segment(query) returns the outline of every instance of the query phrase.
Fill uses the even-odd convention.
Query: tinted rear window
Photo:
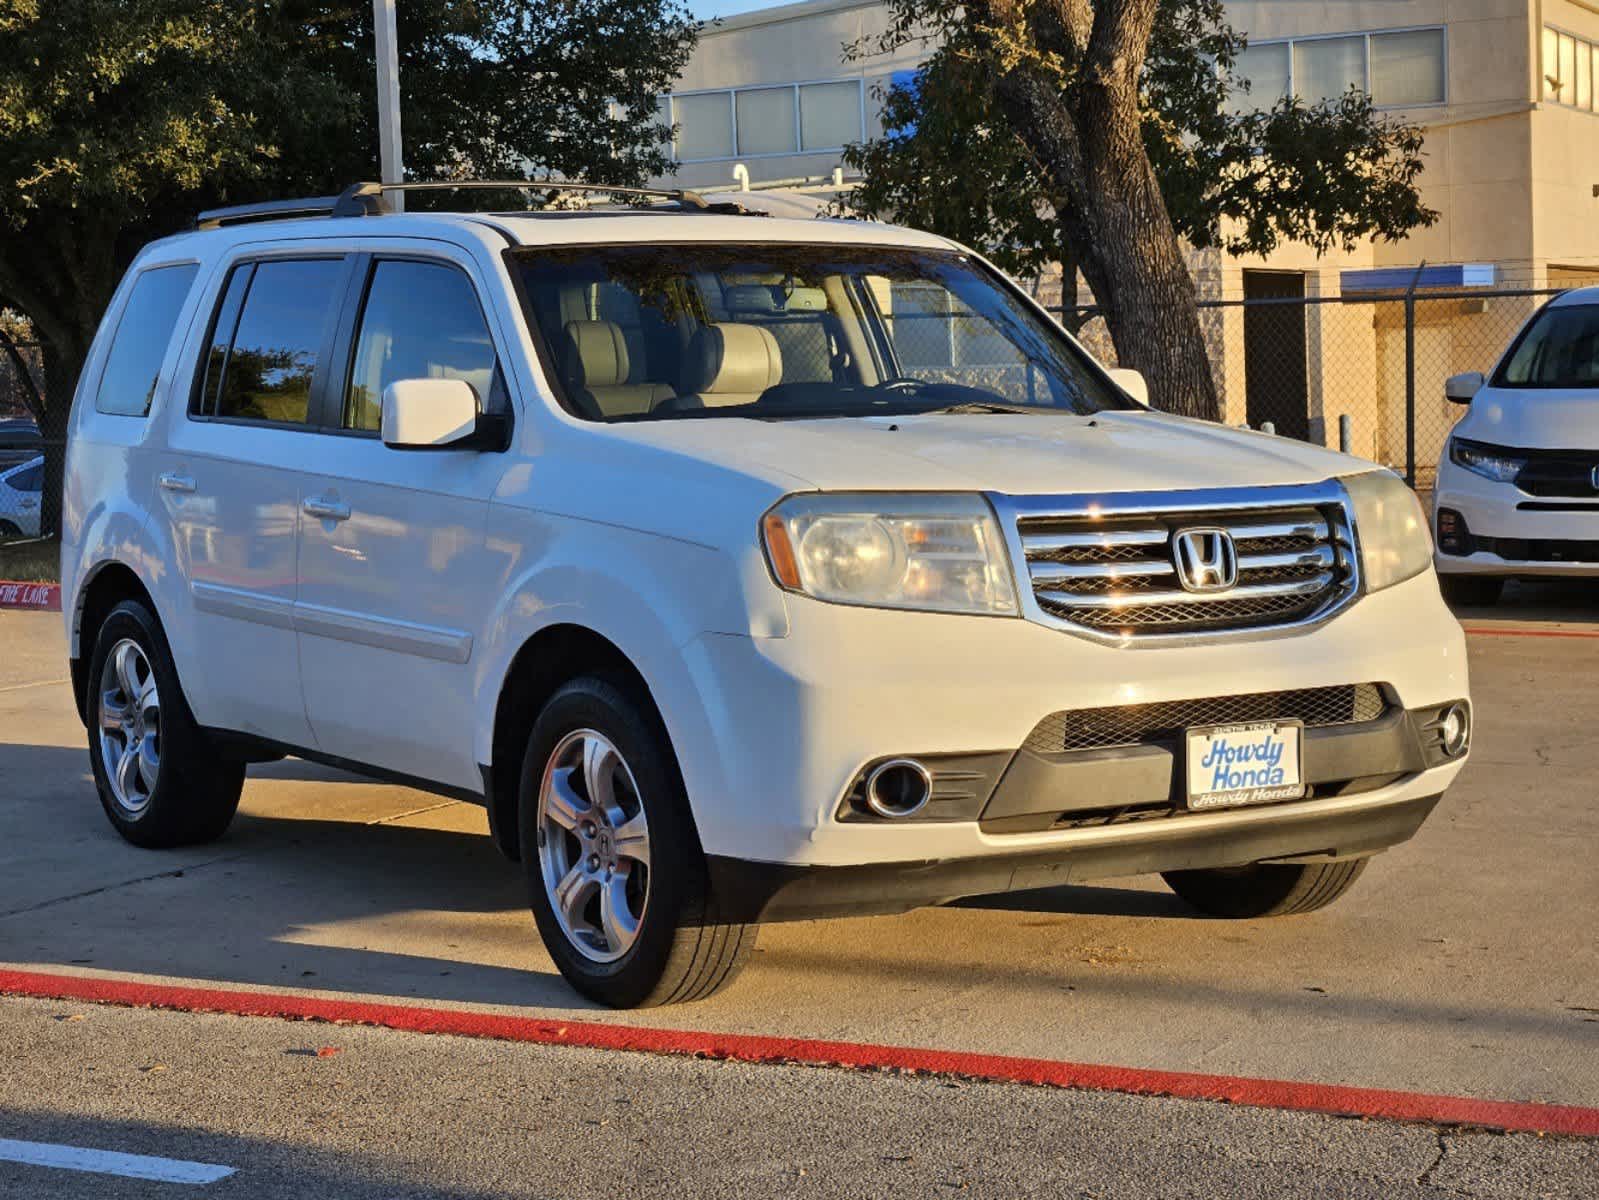
[[[294,425],[309,424],[311,392],[320,354],[342,289],[344,262],[339,259],[273,260],[234,267],[219,308],[201,396],[200,410],[207,415]]]
[[[114,335],[94,405],[102,413],[141,417],[149,414],[158,382],[160,367],[175,330],[177,319],[199,269],[194,263],[146,269],[137,278]]]

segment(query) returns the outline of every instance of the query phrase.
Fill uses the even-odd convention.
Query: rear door
[[[314,438],[314,397],[323,383],[351,260],[340,254],[272,250],[257,257],[247,252],[229,264],[216,298],[189,403],[173,414],[157,477],[158,518],[167,521],[180,585],[175,589],[181,617],[173,648],[183,645],[194,669],[184,669],[185,690],[200,722],[300,747],[315,747],[301,693],[293,608],[299,590],[297,546],[303,461]]]
[[[397,450],[384,445],[379,436],[382,390],[400,378],[462,378],[471,384],[486,409],[508,411],[509,401],[476,267],[468,254],[433,245],[398,244],[359,258],[346,302],[340,367],[329,383],[322,417],[327,429],[302,462],[306,475],[300,522],[300,589],[295,610],[307,710],[318,745],[324,752],[424,780],[476,791],[482,788],[473,753],[474,669],[480,635],[497,596],[485,535],[489,502],[508,463],[506,454],[477,450]]]

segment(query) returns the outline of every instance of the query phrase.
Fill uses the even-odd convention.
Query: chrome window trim
[[[985,493],[999,520],[1017,590],[1019,615],[1030,621],[1106,645],[1129,649],[1167,648],[1171,646],[1266,640],[1295,635],[1326,623],[1354,603],[1364,592],[1359,534],[1355,527],[1353,506],[1344,487],[1334,478],[1313,484],[1067,495],[1013,495],[995,492]],[[1106,632],[1059,618],[1045,611],[1036,597],[1018,522],[1028,518],[1132,517],[1175,513],[1200,517],[1213,512],[1310,507],[1337,509],[1342,515],[1342,529],[1328,529],[1328,541],[1342,541],[1349,561],[1349,582],[1338,597],[1323,609],[1298,620],[1252,629],[1123,634]]]

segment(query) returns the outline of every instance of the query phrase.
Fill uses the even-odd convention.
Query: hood
[[[1573,389],[1519,389],[1485,386],[1476,392],[1467,412],[1453,431],[1461,436],[1507,447],[1534,449],[1599,449],[1599,388]]]
[[[759,474],[786,490],[950,490],[1049,495],[1309,483],[1373,468],[1373,464],[1298,441],[1153,412],[1125,411],[1086,417],[1052,413],[999,413],[765,421],[738,418],[652,422],[610,427],[669,451]]]

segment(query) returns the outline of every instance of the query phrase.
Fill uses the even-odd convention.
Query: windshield
[[[770,419],[908,414],[935,411],[1052,411],[1082,414],[1135,406],[1050,322],[1036,313],[1013,288],[964,254],[915,249],[797,244],[743,245],[675,244],[542,249],[517,254],[524,296],[566,404],[577,416],[604,421],[734,417]]]
[[[1500,371],[1494,386],[1557,388],[1599,388],[1599,304],[1573,304],[1546,307],[1527,326]]]

